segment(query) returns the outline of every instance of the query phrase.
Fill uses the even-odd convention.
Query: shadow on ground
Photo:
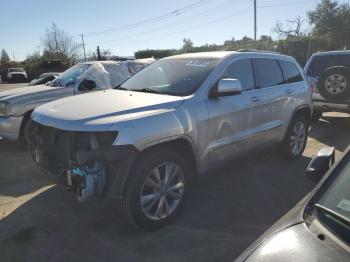
[[[312,189],[313,185],[304,175],[304,171],[310,160],[309,156],[324,145],[334,146],[342,152],[350,142],[348,118],[325,117],[322,121],[313,124],[305,156],[297,161],[289,162],[283,160],[275,153],[263,152],[258,155],[238,160],[218,171],[210,173],[195,183],[188,202],[182,215],[171,225],[155,232],[143,232],[135,229],[124,222],[116,211],[114,203],[110,203],[106,206],[100,207],[95,203],[79,204],[75,201],[74,196],[56,187],[52,187],[22,205],[0,222],[0,247],[1,261],[163,261],[231,261],[280,217],[298,202]],[[0,195],[16,196],[36,189],[49,183],[46,179],[40,175],[33,165],[29,155],[20,148],[5,146],[0,142],[0,163],[1,167],[0,184]]]
[[[300,200],[313,186],[302,173],[310,159],[305,157],[298,161],[290,163],[282,160],[274,154],[270,155],[263,154],[228,166],[221,170],[208,175],[195,184],[186,207],[181,217],[172,225],[155,232],[143,232],[132,228],[121,219],[112,202],[108,206],[100,207],[93,203],[84,205],[76,203],[73,196],[54,187],[39,195],[20,207],[0,223],[0,252],[4,261],[74,261],[78,260],[91,261],[165,261],[231,261],[237,256],[275,221]]]

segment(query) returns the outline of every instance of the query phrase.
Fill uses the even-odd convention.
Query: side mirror
[[[325,147],[320,150],[317,154],[310,162],[306,170],[306,174],[311,180],[318,183],[327,172],[334,163],[335,161],[335,148],[333,147]]]
[[[79,85],[78,90],[81,91],[87,91],[92,90],[96,88],[96,84],[95,82],[91,80],[86,80],[86,79],[82,81]]]
[[[210,95],[210,97],[215,98],[225,96],[229,96],[236,95],[242,93],[242,85],[240,81],[241,80],[235,79],[225,78],[227,79],[223,79],[219,80],[219,81],[216,88],[214,88]]]

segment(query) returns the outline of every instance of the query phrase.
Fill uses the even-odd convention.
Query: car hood
[[[111,125],[146,116],[163,113],[178,107],[185,99],[180,97],[158,94],[145,93],[110,89],[112,90],[105,90],[62,99],[42,105],[35,110],[32,115],[33,120],[43,125],[49,126],[68,131],[105,131],[109,129]]]
[[[24,87],[16,88],[9,90],[0,92],[0,101],[9,101],[13,99],[25,97],[23,96],[31,96],[34,94],[38,93],[49,92],[52,90],[56,89],[58,87],[52,87],[44,85],[38,85],[36,86],[28,86]]]
[[[291,261],[349,261],[350,255],[342,248],[328,244],[326,242],[319,239],[312,233],[304,223],[301,223],[288,228],[279,232],[268,239],[248,257],[245,261],[253,261],[257,262],[262,261],[270,262]]]

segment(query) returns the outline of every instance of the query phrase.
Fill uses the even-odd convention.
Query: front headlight
[[[10,113],[11,109],[11,104],[7,102],[0,102],[0,115],[8,115]]]

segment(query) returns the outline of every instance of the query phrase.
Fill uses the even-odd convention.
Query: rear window
[[[343,66],[350,67],[350,55],[346,54],[348,55],[329,55],[315,56],[312,60],[308,69],[307,74],[309,76],[315,77],[319,77],[327,68],[334,66]]]
[[[255,59],[253,60],[254,62],[255,70],[257,74],[259,81],[259,86],[260,88],[264,88],[278,85],[283,84],[283,79],[281,70],[279,65],[277,61],[273,59]]]
[[[303,78],[300,72],[293,62],[286,61],[280,61],[280,63],[283,73],[284,79],[284,83],[288,84],[289,83],[293,83],[303,81]]]

